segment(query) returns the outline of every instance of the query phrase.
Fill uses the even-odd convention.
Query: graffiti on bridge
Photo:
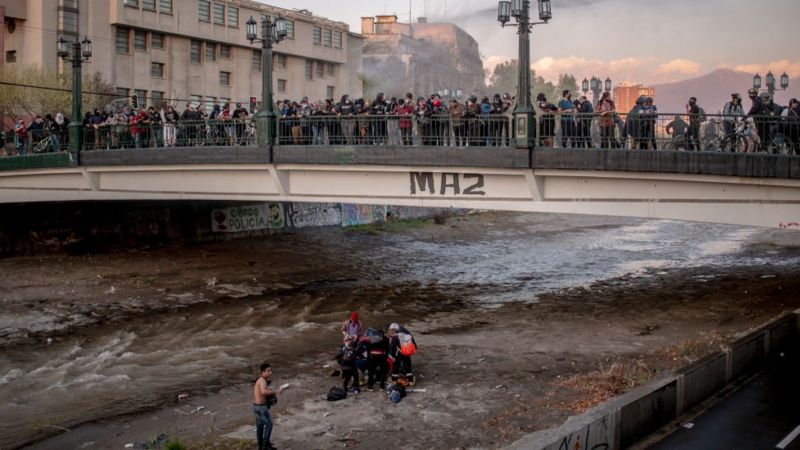
[[[436,177],[434,172],[410,172],[410,195],[416,195],[421,194],[427,191],[431,195],[437,195],[444,196],[450,193],[454,196],[462,195],[471,196],[483,196],[487,194],[483,189],[485,185],[484,175],[480,174],[472,174],[452,173],[442,172],[439,177]],[[439,188],[437,192],[435,180],[439,178]],[[462,191],[461,186],[466,186]]]

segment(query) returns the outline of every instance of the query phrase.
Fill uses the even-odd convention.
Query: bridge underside
[[[800,180],[727,176],[590,170],[424,166],[238,163],[234,164],[178,164],[73,167],[29,170],[0,173],[0,203],[154,200],[158,201],[213,200],[244,202],[278,201],[293,202],[333,202],[536,212],[587,214],[682,220],[768,227],[800,228]]]

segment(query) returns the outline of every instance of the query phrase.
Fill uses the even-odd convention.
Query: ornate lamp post
[[[268,16],[261,19],[261,38],[257,34],[257,23],[252,16],[246,23],[246,37],[252,43],[261,41],[262,47],[262,105],[256,116],[257,140],[260,147],[273,145],[274,139],[275,117],[272,84],[272,45],[285,39],[288,35],[286,22],[284,18],[279,17],[272,21]]]
[[[515,0],[511,1],[500,1],[498,5],[498,20],[503,27],[508,26],[517,27],[519,39],[518,78],[517,105],[514,112],[515,144],[516,148],[533,148],[535,135],[535,114],[532,107],[531,94],[530,51],[530,36],[531,30],[534,25],[547,23],[552,17],[550,0],[538,0],[540,22],[530,22],[529,12],[530,6],[530,0]],[[517,21],[514,25],[509,23],[512,17]]]
[[[88,61],[92,55],[91,41],[86,36],[82,42],[76,37],[72,43],[66,41],[62,34],[57,41],[58,46],[57,51],[58,56],[65,61],[72,62],[72,120],[68,126],[69,132],[69,150],[78,160],[81,147],[81,137],[82,124],[81,120],[82,88],[82,65],[84,61]],[[70,45],[72,48],[71,57],[69,52]]]
[[[770,98],[774,98],[774,93],[777,89],[776,84],[776,79],[770,70],[766,76],[766,89],[769,94]],[[780,89],[785,90],[789,87],[789,76],[784,72],[780,78]],[[755,74],[753,78],[753,87],[760,92],[762,84],[762,79],[759,74]]]
[[[612,88],[612,81],[608,76],[604,83],[604,91],[606,92],[610,92]]]

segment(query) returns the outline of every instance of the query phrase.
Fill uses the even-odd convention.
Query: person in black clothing
[[[244,145],[246,125],[247,119],[249,115],[247,109],[243,108],[242,103],[236,103],[236,108],[233,112],[233,118],[235,121],[236,138],[239,144],[240,145]]]
[[[366,112],[372,117],[369,121],[369,136],[367,140],[369,144],[380,145],[385,145],[388,133],[387,128],[387,122],[385,117],[387,106],[384,94],[383,93],[379,93],[374,101],[369,106],[368,110]]]
[[[360,341],[366,346],[367,354],[367,369],[368,373],[367,386],[369,390],[373,389],[376,381],[378,381],[381,389],[385,389],[385,383],[388,369],[387,362],[387,357],[389,349],[389,338],[380,330],[368,329]]]
[[[800,154],[800,103],[797,98],[792,98],[789,103],[785,116],[785,132],[789,141],[791,151],[796,155]]]
[[[351,379],[353,383],[353,393],[360,393],[358,372],[356,366],[356,362],[358,355],[357,343],[353,338],[349,337],[344,340],[346,341],[335,357],[339,362],[341,371],[341,375],[343,379],[343,389],[347,392]]]
[[[689,116],[689,126],[687,134],[688,146],[688,150],[700,151],[700,140],[699,142],[700,135],[701,119],[700,108],[697,104],[697,99],[692,96],[686,106],[687,113]]]
[[[585,95],[579,98],[579,103],[577,106],[577,111],[579,114],[577,120],[578,147],[588,148],[592,148],[591,137],[591,132],[594,110],[592,104]]]
[[[755,123],[757,132],[762,146],[766,146],[766,138],[768,135],[768,129],[769,125],[766,116],[765,106],[762,98],[758,95],[758,91],[754,88],[750,88],[748,91],[748,95],[752,102],[751,107],[747,114],[748,116],[753,118]]]
[[[548,102],[544,93],[539,93],[537,96],[537,102],[540,108],[543,112],[540,122],[539,145],[546,147],[553,147],[555,136],[555,113],[559,110],[556,106]]]

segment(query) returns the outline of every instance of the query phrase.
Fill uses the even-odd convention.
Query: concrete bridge
[[[8,204],[38,202],[219,200],[237,202],[332,202],[535,212],[548,212],[670,219],[779,228],[800,228],[800,158],[782,155],[699,152],[596,149],[544,149],[524,150],[502,147],[342,146],[276,146],[271,148],[239,147],[170,148],[84,151],[78,165],[68,153],[46,155],[47,161],[28,160],[27,167],[0,171],[0,203]]]

